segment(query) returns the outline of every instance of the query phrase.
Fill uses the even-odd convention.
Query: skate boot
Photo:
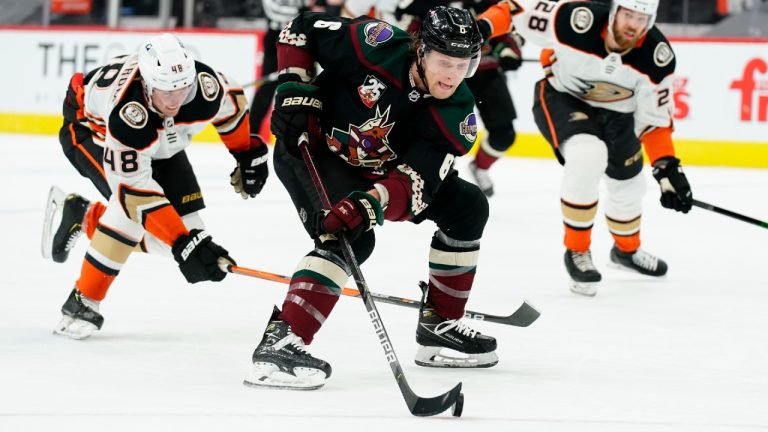
[[[645,275],[657,277],[663,276],[667,273],[668,267],[666,263],[661,259],[648,253],[641,249],[636,250],[634,253],[625,253],[621,251],[614,245],[610,253],[610,266],[619,269],[638,272]]]
[[[495,338],[484,335],[470,328],[460,319],[445,319],[438,315],[429,304],[425,303],[421,306],[416,334],[416,340],[419,345],[414,362],[418,365],[428,367],[473,368],[485,368],[493,366],[498,363],[498,358],[495,352],[497,346]]]
[[[93,332],[101,328],[104,320],[103,316],[98,312],[99,306],[99,302],[90,299],[83,295],[75,287],[62,307],[62,312],[63,316],[53,333],[66,336],[78,340],[87,338],[91,336]]]
[[[82,233],[82,223],[90,202],[77,194],[65,195],[62,190],[53,185],[49,192],[48,201],[46,206],[41,249],[44,258],[52,258],[55,262],[62,263],[66,261],[71,250]]]
[[[271,317],[262,339],[252,355],[253,369],[244,380],[244,385],[296,390],[313,390],[322,387],[331,375],[331,366],[326,362],[313,356],[307,352],[303,340],[292,332],[288,323],[277,318],[281,311],[275,306]]]
[[[570,290],[577,294],[588,296],[595,296],[597,292],[597,282],[601,281],[601,275],[597,270],[593,264],[590,251],[583,252],[577,252],[569,249],[565,251],[564,259],[565,265],[571,279]]]
[[[475,183],[486,196],[489,197],[493,196],[494,192],[494,186],[487,169],[478,168],[474,161],[469,164],[469,169],[475,181]]]

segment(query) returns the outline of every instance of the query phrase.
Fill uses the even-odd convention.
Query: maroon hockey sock
[[[481,148],[480,148],[475,158],[474,162],[477,167],[481,169],[489,169],[499,158],[492,156],[488,154]]]

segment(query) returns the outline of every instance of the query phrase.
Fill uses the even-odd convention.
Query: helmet
[[[653,26],[655,22],[659,0],[611,0],[611,7],[609,15],[609,29],[612,31],[616,13],[617,13],[619,7],[621,7],[648,15],[649,15],[649,22],[646,31],[650,30]]]
[[[471,58],[472,60],[467,77],[473,75],[479,63],[481,47],[483,43],[483,39],[475,20],[467,10],[443,6],[436,6],[429,10],[421,26],[419,37],[421,44],[419,55],[423,56],[426,50],[430,49],[452,57],[463,58]]]
[[[139,70],[147,88],[147,93],[151,95],[153,89],[168,91],[175,90],[192,85],[196,78],[195,61],[177,37],[168,32],[150,39],[141,45],[138,52],[138,58]]]

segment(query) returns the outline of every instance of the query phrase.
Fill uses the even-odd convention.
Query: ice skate
[[[610,253],[610,266],[618,269],[637,272],[645,275],[657,277],[663,276],[667,273],[668,267],[666,263],[661,259],[641,249],[636,250],[634,253],[625,253],[621,251],[614,245]]]
[[[252,356],[253,368],[244,380],[244,385],[272,388],[296,390],[313,390],[322,387],[331,375],[331,366],[326,362],[313,356],[307,352],[303,340],[292,332],[287,322],[278,319],[279,310],[276,306],[261,341]]]
[[[582,252],[577,252],[569,249],[565,251],[564,259],[565,265],[571,279],[570,290],[574,293],[587,296],[595,296],[597,292],[597,282],[601,281],[601,275],[593,264],[590,251]]]
[[[428,367],[470,368],[485,368],[493,366],[499,362],[495,350],[497,345],[495,338],[480,333],[470,328],[460,319],[445,319],[438,315],[431,306],[425,303],[421,308],[416,333],[416,340],[419,345],[416,355],[415,361],[417,365]]]
[[[493,196],[494,192],[494,186],[487,169],[478,168],[474,161],[469,164],[469,169],[475,181],[475,183],[487,197]]]
[[[91,336],[94,332],[102,327],[104,319],[102,315],[98,312],[100,302],[89,299],[82,295],[75,287],[62,307],[62,318],[57,326],[54,330],[54,333],[66,336],[78,340],[85,339]]]
[[[82,223],[90,202],[77,194],[66,195],[59,187],[51,186],[49,193],[45,213],[41,250],[43,257],[47,259],[52,258],[55,262],[62,263],[66,261],[71,250],[82,233]]]

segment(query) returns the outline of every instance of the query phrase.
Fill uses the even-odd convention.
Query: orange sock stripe
[[[94,233],[99,223],[99,220],[106,210],[106,206],[98,201],[91,204],[87,210],[84,219],[83,226],[83,230],[86,234],[89,239],[92,239]]]
[[[585,252],[589,250],[591,243],[591,235],[592,227],[581,229],[575,228],[565,224],[564,246],[569,249],[578,252]]]
[[[89,298],[98,301],[100,301],[104,299],[109,288],[118,273],[113,270],[109,272],[115,274],[109,274],[102,270],[106,268],[101,266],[91,257],[86,254],[81,270],[81,274],[75,285],[79,291]]]
[[[639,248],[641,243],[640,238],[640,233],[638,232],[634,234],[629,236],[623,236],[611,233],[617,247],[621,252],[630,253],[634,252]]]

